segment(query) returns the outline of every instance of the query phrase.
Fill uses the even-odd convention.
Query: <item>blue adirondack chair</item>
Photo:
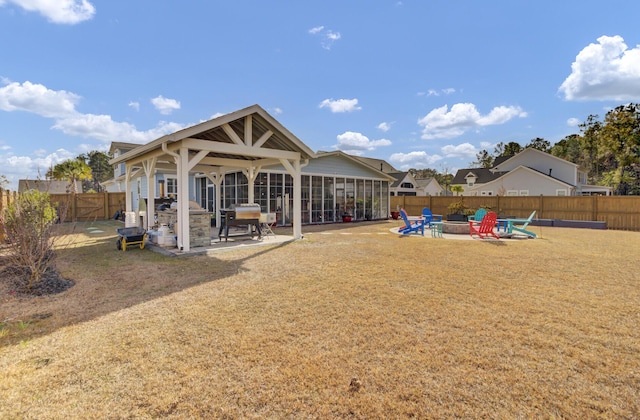
[[[400,214],[402,218],[405,223],[405,226],[399,228],[399,233],[404,235],[408,235],[412,233],[419,233],[424,236],[424,232],[425,224],[424,218],[420,217],[421,218],[415,218],[415,220],[409,220],[409,217],[404,209],[400,209]]]
[[[536,239],[537,235],[533,232],[526,229],[533,219],[536,213],[535,209],[527,219],[508,219],[507,222],[508,223],[507,230],[509,234],[513,234],[514,231],[522,233]]]
[[[442,222],[442,215],[434,215],[430,209],[426,207],[424,209],[423,207],[422,215],[425,221],[426,226],[430,227],[432,222]]]

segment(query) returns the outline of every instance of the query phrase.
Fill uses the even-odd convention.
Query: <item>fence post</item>
[[[103,211],[104,209],[103,215],[105,220],[107,220],[110,218],[109,211],[109,203],[108,194],[105,190],[105,192],[103,192]]]

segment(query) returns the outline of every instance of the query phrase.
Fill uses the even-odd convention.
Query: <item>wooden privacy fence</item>
[[[66,215],[63,221],[79,221],[106,220],[112,218],[118,210],[124,210],[125,206],[125,192],[115,193],[106,193],[90,193],[68,194],[50,194],[51,201],[60,207],[66,208]]]
[[[490,208],[502,216],[524,218],[528,217],[532,211],[536,210],[536,219],[595,221],[605,222],[608,229],[640,231],[640,196],[571,196],[567,197],[547,196],[520,196],[516,197],[496,196],[428,196],[424,197],[410,196],[393,196],[390,201],[392,212],[399,208],[404,208],[409,215],[420,215],[424,207],[430,208],[434,214],[446,215],[448,211],[448,205],[462,199],[467,207],[474,210],[481,207]]]
[[[125,203],[125,192],[119,192],[117,193],[93,193],[65,194],[50,194],[51,202],[58,206],[67,206],[66,216],[64,221],[74,221],[106,220],[113,217],[116,211],[124,209]],[[6,207],[17,198],[19,193],[5,190],[0,190],[0,211]]]

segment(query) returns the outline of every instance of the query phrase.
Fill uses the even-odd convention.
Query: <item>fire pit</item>
[[[442,221],[442,232],[452,234],[470,234],[470,227],[469,222],[462,222]]]

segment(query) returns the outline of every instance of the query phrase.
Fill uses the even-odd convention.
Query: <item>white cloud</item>
[[[310,29],[308,31],[309,34],[320,37],[320,43],[322,47],[327,50],[330,50],[332,46],[337,40],[341,39],[341,34],[335,31],[327,29],[323,26],[318,26]]]
[[[365,151],[372,151],[379,147],[392,145],[391,141],[386,139],[372,140],[360,133],[348,131],[337,136],[338,143],[335,147],[338,149],[350,154],[361,155]]]
[[[40,84],[34,84],[27,81],[22,84],[14,82],[0,88],[0,110],[7,111],[25,111],[49,118],[59,118],[71,115],[75,112],[75,105],[80,100],[80,96],[74,94],[63,90],[59,91],[51,90]]]
[[[167,115],[171,114],[175,110],[182,108],[180,102],[174,99],[165,98],[161,95],[151,99],[151,102],[158,111],[163,115]]]
[[[384,132],[388,132],[391,128],[391,124],[386,122],[382,122],[376,127],[379,129]]]
[[[457,146],[453,145],[448,145],[441,148],[441,150],[446,157],[451,158],[471,158],[475,159],[476,155],[479,151],[476,147],[469,143],[463,143]]]
[[[577,118],[569,118],[567,121],[567,125],[571,127],[575,127],[579,125],[580,124],[580,120]]]
[[[276,108],[273,108],[272,112],[276,115],[280,115],[284,112],[283,111],[281,108],[277,107],[274,107]]]
[[[460,136],[470,129],[477,127],[484,126],[502,124],[515,117],[525,117],[528,115],[519,107],[509,106],[511,107],[500,106],[492,109],[489,114],[483,116],[479,113],[474,104],[468,103],[459,103],[453,105],[449,111],[447,104],[430,112],[424,117],[418,120],[418,124],[423,127],[422,139],[450,138]]]
[[[76,24],[92,18],[95,13],[95,8],[92,3],[86,0],[0,0],[0,6],[8,4],[14,4],[30,12],[37,12],[47,18],[50,22],[60,24]]]
[[[99,140],[107,143],[116,140],[121,140],[136,143],[145,143],[161,136],[184,128],[182,124],[161,122],[156,127],[146,131],[139,131],[130,123],[113,121],[109,115],[82,114],[74,108],[81,98],[80,96],[63,90],[59,91],[52,90],[40,84],[34,84],[28,81],[21,84],[15,82],[0,88],[0,110],[11,112],[16,111],[23,111],[56,120],[52,128],[59,130],[69,135]]]
[[[134,125],[124,122],[119,122],[113,121],[109,115],[82,114],[78,114],[72,117],[57,120],[53,127],[63,132],[68,135],[86,138],[93,138],[107,143],[119,139],[129,142],[136,143],[146,143],[167,134],[169,134],[184,128],[182,124],[174,123],[160,122],[158,126],[149,130],[143,131],[137,130]]]
[[[456,90],[453,88],[444,88],[446,89],[442,89],[439,91],[434,89],[430,89],[426,92],[426,96],[440,96],[441,94],[448,95],[455,93]],[[419,93],[420,96],[424,95],[424,93]]]
[[[138,102],[132,101],[127,105],[137,111],[141,110],[140,109],[140,103]]]
[[[17,188],[19,179],[33,179],[38,176],[44,179],[45,175],[49,168],[65,160],[76,157],[78,155],[64,149],[58,149],[55,152],[48,154],[42,150],[36,150],[34,153],[35,158],[24,156],[16,156],[12,154],[0,154],[0,167],[2,167],[2,174],[6,176],[10,184],[8,188],[15,191]]]
[[[577,56],[571,67],[571,73],[560,86],[559,91],[564,94],[565,100],[599,100],[632,101],[640,100],[640,46],[629,49],[621,36],[602,36],[597,39],[597,44],[592,43],[585,47]]]
[[[362,109],[358,105],[358,99],[339,99],[338,100],[328,99],[323,100],[319,105],[319,108],[328,108],[334,113],[350,112]]]
[[[434,164],[443,159],[440,155],[430,155],[423,151],[414,151],[407,153],[395,153],[391,155],[389,159],[394,165],[400,169],[405,170],[412,168],[425,168],[432,167]]]

